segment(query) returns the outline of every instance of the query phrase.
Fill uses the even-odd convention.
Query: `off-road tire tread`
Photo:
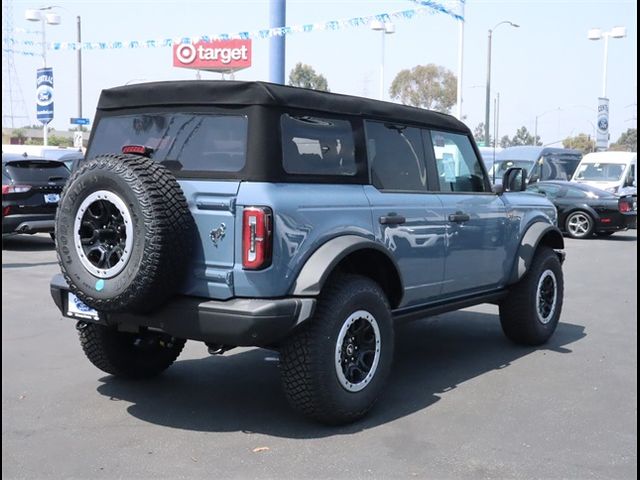
[[[166,347],[151,358],[146,359],[145,365],[133,362],[118,344],[117,335],[125,335],[113,329],[100,325],[82,324],[77,328],[82,348],[86,356],[95,367],[111,375],[132,378],[148,378],[158,375],[171,366],[183,350],[186,340],[173,338],[171,347]]]
[[[515,343],[523,345],[534,346],[544,344],[550,337],[555,329],[562,310],[564,286],[563,281],[562,267],[559,259],[555,252],[549,247],[541,246],[535,254],[530,269],[518,283],[511,287],[508,296],[501,302],[499,307],[501,326],[506,336]],[[538,280],[545,266],[549,262],[555,265],[553,270],[556,277],[558,293],[555,318],[551,321],[548,328],[542,327],[537,318],[537,314],[535,310],[535,298]]]
[[[372,292],[390,310],[388,301],[381,287],[372,280],[364,276],[349,274],[339,274],[328,280],[319,297],[314,317],[284,342],[280,351],[280,371],[286,397],[289,403],[302,414],[322,423],[333,425],[350,423],[364,416],[371,408],[374,402],[359,410],[343,410],[328,397],[322,380],[336,375],[332,368],[328,370],[317,362],[319,344],[316,339],[331,335],[330,329],[337,305],[344,305],[354,294],[364,291]]]
[[[136,276],[127,289],[118,295],[108,299],[96,298],[79,288],[68,273],[56,247],[59,265],[71,291],[75,294],[86,304],[97,310],[107,312],[119,312],[126,311],[145,312],[157,307],[173,295],[184,277],[193,246],[192,235],[195,224],[182,189],[173,175],[167,168],[148,158],[135,155],[125,155],[109,154],[99,156],[83,165],[72,174],[61,194],[61,204],[64,200],[65,195],[76,179],[97,169],[109,170],[121,177],[134,191],[142,210],[146,227],[145,250]],[[55,222],[62,212],[59,208]]]

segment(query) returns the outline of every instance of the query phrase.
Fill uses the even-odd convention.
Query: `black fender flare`
[[[385,256],[395,271],[399,285],[400,297],[390,303],[398,305],[401,301],[404,289],[399,267],[395,260],[384,246],[372,240],[355,235],[344,235],[334,238],[321,245],[306,261],[296,278],[291,289],[292,296],[315,296],[319,295],[327,279],[339,263],[351,254],[360,250],[374,250]]]
[[[509,280],[509,284],[515,283],[523,277],[529,269],[538,246],[542,243],[548,245],[552,248],[558,250],[564,249],[564,240],[560,229],[555,226],[544,222],[538,221],[529,226],[520,241],[516,256]],[[565,255],[560,255],[562,261]]]

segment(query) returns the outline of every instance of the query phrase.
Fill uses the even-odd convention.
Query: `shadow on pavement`
[[[290,438],[317,438],[357,432],[375,427],[424,409],[440,400],[440,394],[455,388],[464,382],[496,369],[508,368],[511,363],[538,349],[517,346],[509,342],[502,333],[497,315],[464,311],[460,311],[399,327],[396,333],[396,356],[388,387],[376,406],[365,419],[352,425],[336,428],[317,425],[296,414],[288,405],[280,386],[277,362],[264,360],[278,354],[260,349],[202,359],[179,361],[160,377],[142,382],[133,382],[109,376],[103,378],[97,392],[114,401],[123,400],[134,404],[126,408],[130,414],[143,421],[180,429],[216,432],[243,431],[248,434],[258,433]],[[571,354],[567,346],[585,337],[584,326],[561,323],[549,343],[539,349]]]
[[[614,234],[608,237],[603,238],[599,238],[600,240],[611,241],[626,242],[637,241],[637,234],[631,235],[628,234],[623,236],[624,235],[619,235],[614,233]],[[598,237],[595,238],[598,239]]]
[[[53,251],[55,248],[55,244],[49,236],[31,235],[10,235],[2,238],[2,250],[15,251]]]
[[[53,265],[58,265],[58,261],[53,261],[53,262],[31,263],[3,263],[2,265],[2,269],[11,269],[18,268],[33,267]]]

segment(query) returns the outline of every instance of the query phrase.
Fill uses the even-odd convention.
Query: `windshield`
[[[584,163],[579,166],[576,173],[575,180],[594,181],[617,181],[621,179],[624,173],[626,166],[625,164],[611,163]]]
[[[491,169],[490,175],[496,174],[494,175],[498,178],[501,178],[508,169],[513,167],[518,168],[522,168],[526,169],[528,173],[531,169],[534,163],[530,161],[512,160],[503,160],[501,161],[496,161],[493,165]]]

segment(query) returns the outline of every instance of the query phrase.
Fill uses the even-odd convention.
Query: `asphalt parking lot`
[[[134,383],[113,378],[92,367],[80,349],[73,321],[61,318],[49,295],[48,280],[58,269],[52,243],[46,235],[3,239],[2,266],[2,478],[439,478],[637,478],[637,239],[635,229],[606,239],[566,240],[565,303],[560,326],[549,344],[537,349],[514,346],[502,335],[495,306],[483,306],[443,315],[401,327],[397,332],[396,359],[388,390],[366,420],[344,428],[327,428],[310,423],[289,410],[280,387],[275,353],[258,349],[236,349],[222,356],[209,356],[204,345],[189,341],[178,362],[158,379]]]

